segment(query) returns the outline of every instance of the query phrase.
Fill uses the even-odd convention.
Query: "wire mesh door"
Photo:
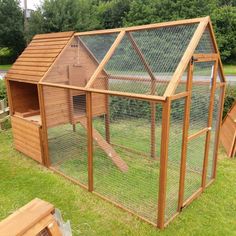
[[[212,124],[213,116],[212,116],[214,104],[216,82],[217,66],[217,61],[207,57],[201,58],[195,57],[192,66],[193,70],[191,74],[189,79],[192,79],[191,87],[192,86],[190,101],[190,112],[187,142],[187,148],[186,169],[184,193],[184,201],[183,205],[186,205],[189,200],[196,194],[204,188],[206,184],[206,180],[208,161],[209,145],[211,138],[212,128]]]

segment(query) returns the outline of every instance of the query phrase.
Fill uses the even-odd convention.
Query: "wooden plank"
[[[119,44],[123,38],[125,34],[125,31],[121,31],[112,45],[98,66],[94,73],[91,77],[86,86],[84,87],[86,88],[90,88],[92,86],[96,79],[103,70],[105,66],[113,54]]]
[[[179,185],[178,204],[178,211],[180,212],[183,206],[184,196],[185,183],[186,169],[187,150],[188,140],[188,133],[190,117],[191,99],[192,89],[193,75],[193,71],[194,67],[193,63],[189,63],[187,79],[187,85],[186,89],[188,93],[187,97],[185,97],[184,119],[183,128],[182,142],[181,155],[180,174]]]
[[[63,37],[57,38],[52,38],[38,39],[33,39],[33,42],[51,42],[64,41],[69,40],[71,36],[67,37]]]
[[[145,25],[128,27],[124,28],[110,29],[103,30],[99,30],[83,32],[79,32],[74,34],[76,36],[94,35],[94,34],[98,35],[99,34],[105,34],[118,33],[122,31],[132,31],[145,30],[159,28],[175,26],[189,24],[193,24],[198,23],[205,20],[207,18],[203,17],[202,18],[198,18],[192,19],[182,20],[166,22],[157,23]]]
[[[57,53],[50,53],[52,52],[44,53],[29,53],[24,51],[21,55],[20,58],[52,58],[57,56],[59,54]]]
[[[214,61],[218,60],[218,55],[217,53],[213,53],[211,54],[193,54],[193,57],[195,61],[200,62]]]
[[[136,98],[138,99],[151,100],[158,102],[164,102],[166,98],[161,96],[151,95],[141,94],[137,94],[124,92],[106,91],[108,90],[91,89],[92,88],[87,89],[83,87],[71,86],[63,84],[57,84],[45,82],[40,81],[39,83],[43,85],[46,85],[51,87],[66,88],[83,91],[88,91],[96,93],[113,95],[118,96],[122,96]]]
[[[175,71],[169,84],[168,85],[164,94],[164,96],[168,96],[173,95],[183,74],[199,42],[202,36],[209,21],[209,17],[206,17],[205,19],[200,22],[186,50],[177,67]]]
[[[100,147],[101,148],[102,148],[107,155],[119,169],[120,170],[123,172],[127,172],[128,171],[128,167],[126,163],[124,162],[113,148],[111,145],[106,142],[101,135],[96,129],[92,128],[92,132],[93,138]],[[82,126],[87,130],[87,120],[84,118],[80,118],[79,121]],[[90,130],[89,132],[91,132]]]
[[[49,42],[39,42],[33,41],[28,45],[31,47],[43,46],[47,46],[54,45],[52,46],[57,45],[64,45],[69,41],[67,40],[62,40],[64,41]]]
[[[69,31],[67,32],[62,32],[50,33],[42,34],[38,34],[33,37],[33,40],[40,39],[45,39],[56,38],[71,37],[74,33],[74,31]]]
[[[49,62],[34,62],[26,61],[22,62],[20,61],[16,61],[13,66],[20,66],[35,67],[48,67],[52,64]]]
[[[43,72],[44,72],[49,68],[45,66],[43,67],[36,67],[32,66],[16,65],[14,64],[11,68],[11,70],[16,70],[23,71],[21,70],[28,71]]]
[[[210,33],[213,43],[214,48],[218,55],[219,60],[218,63],[221,75],[222,82],[226,82],[226,81],[223,68],[222,62],[220,57],[220,53],[218,48],[215,36],[213,29],[213,28],[210,18],[209,21],[209,29]]]
[[[218,61],[216,61],[214,65],[214,68],[212,82],[210,98],[209,110],[208,119],[208,124],[207,122],[208,127],[210,127],[212,126],[214,107],[214,103],[216,82],[218,69]],[[208,165],[208,160],[211,135],[211,130],[210,128],[206,135],[205,148],[204,155],[203,168],[202,181],[202,185],[201,185],[203,189],[204,190],[206,186],[206,182]]]
[[[203,129],[189,136],[188,137],[188,141],[192,141],[191,140],[196,138],[202,135],[203,134],[204,134],[211,130],[211,127],[206,127],[208,128],[203,128]]]
[[[87,128],[86,126],[87,131],[88,139],[87,137],[88,153],[88,189],[91,193],[92,192],[94,188],[93,183],[93,138],[94,132],[92,122],[92,94],[88,92],[86,94],[86,112],[87,118],[86,122],[82,122],[82,124],[85,128],[87,122]]]
[[[55,59],[55,57],[47,58],[28,58],[22,57],[20,56],[17,60],[17,62],[53,62]]]
[[[42,131],[41,135],[42,139],[43,152],[43,156],[42,160],[44,165],[48,167],[50,166],[49,152],[48,143],[47,125],[46,115],[45,111],[44,94],[44,90],[43,86],[39,84],[37,87],[38,91],[39,99],[39,104],[41,116],[42,124]]]
[[[16,74],[12,74],[8,73],[7,76],[8,78],[12,79],[27,80],[35,81],[39,81],[41,77],[39,76],[24,75]]]
[[[36,198],[26,205],[24,206],[2,221],[0,223],[0,235],[22,235],[25,233],[39,221],[51,213],[54,209],[53,205],[49,203],[42,200]]]
[[[45,217],[41,220],[38,222],[28,230],[24,234],[24,236],[27,236],[38,235],[38,233],[47,228],[47,226],[53,222],[55,220],[51,214],[49,214],[49,215]]]
[[[43,76],[45,72],[36,71],[20,70],[16,70],[13,68],[11,69],[10,69],[8,73],[10,74],[25,75],[39,76]]]
[[[45,54],[52,53],[56,53],[58,54],[61,50],[61,48],[57,49],[36,49],[28,47],[24,50],[24,53],[31,54],[40,54],[47,53]]]
[[[33,51],[36,50],[49,50],[56,49],[60,49],[64,48],[65,45],[53,45],[39,46],[32,46],[28,45],[27,50]]]
[[[171,100],[175,100],[183,98],[189,96],[189,91],[184,91],[186,92],[182,92],[171,96],[170,98]]]
[[[161,148],[160,167],[159,184],[158,205],[158,211],[157,224],[158,228],[163,229],[164,227],[165,219],[166,199],[167,172],[168,154],[169,137],[170,119],[171,105],[171,101],[169,97],[167,97],[167,99],[165,103],[163,103],[162,117],[162,121],[161,142]]]

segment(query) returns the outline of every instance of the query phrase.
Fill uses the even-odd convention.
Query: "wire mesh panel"
[[[210,30],[208,26],[205,30],[195,51],[195,53],[204,54],[216,53],[210,32]]]
[[[211,88],[213,81],[213,73],[215,62],[198,62],[194,64],[193,80],[191,100],[190,117],[189,129],[188,133],[189,137],[196,134],[201,131],[205,128],[208,128],[209,109],[211,93]],[[203,166],[205,152],[206,132],[205,132],[198,136],[191,138],[188,142],[187,155],[186,172],[185,187],[184,198],[185,200],[198,190],[201,186]]]
[[[207,127],[209,109],[210,97],[210,93],[212,84],[213,70],[214,66],[214,62],[197,62],[199,63],[195,63],[194,67],[193,80],[192,92],[191,101],[190,120],[189,135],[193,134]]]
[[[215,93],[214,100],[214,106],[213,110],[211,135],[209,150],[208,161],[207,178],[207,182],[209,182],[212,178],[213,171],[214,165],[214,156],[216,151],[217,153],[216,146],[216,140],[217,136],[216,132],[218,121],[219,123],[220,115],[220,92],[221,94],[220,88],[217,88]]]
[[[101,61],[104,57],[114,42],[118,34],[117,33],[113,33],[111,34],[93,35],[80,36],[79,39],[85,44],[89,51],[93,54],[97,61],[101,62]]]
[[[189,25],[185,25],[144,30],[127,33],[117,47],[114,53],[106,65],[105,70],[107,74],[105,77],[99,74],[98,79],[103,77],[104,80],[108,81],[108,85],[107,89],[114,91],[129,92],[133,93],[148,94],[163,95],[168,84],[184,53],[196,29],[197,24],[191,24]],[[101,89],[105,88],[98,83],[93,85],[94,88]]]
[[[205,146],[206,133],[202,135],[193,139],[188,142],[187,153],[186,170],[185,181],[184,200],[186,200],[194,194],[201,186],[202,175],[203,165]]]
[[[172,101],[171,106],[170,128],[169,133],[168,157],[167,176],[166,204],[165,219],[166,221],[177,212],[178,200],[179,187],[180,171],[181,156],[182,148],[182,141],[183,129],[184,115],[185,99],[180,99]]]
[[[44,95],[45,111],[47,126],[49,155],[50,161],[52,167],[62,172],[66,175],[78,180],[83,184],[87,185],[88,180],[87,175],[87,129],[79,123],[79,119],[86,119],[86,104],[85,95],[83,92],[79,91],[44,86]]]
[[[158,184],[159,174],[160,135],[161,131],[160,118],[161,110],[160,105],[155,105],[156,112],[155,113],[154,126],[150,125],[153,119],[151,116],[152,103],[123,97],[109,96],[109,108],[108,121],[105,116],[100,116],[93,119],[93,128],[94,150],[93,161],[94,159],[94,187],[95,191],[112,201],[117,203],[156,224],[157,220]],[[152,143],[154,141],[156,157],[151,157]],[[154,133],[152,137],[151,127],[154,127]]]

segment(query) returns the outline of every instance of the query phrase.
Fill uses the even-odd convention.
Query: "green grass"
[[[9,70],[12,65],[10,64],[8,65],[0,65],[0,70]]]
[[[161,232],[145,223],[138,220],[134,217],[114,207],[110,204],[91,194],[61,177],[55,174],[14,150],[12,146],[12,138],[11,131],[0,132],[0,190],[0,219],[3,219],[17,209],[36,197],[52,202],[57,208],[61,209],[64,219],[70,219],[74,235],[235,235],[236,229],[236,221],[235,217],[236,205],[236,189],[235,185],[236,173],[236,160],[227,160],[221,151],[218,169],[218,174],[216,182],[202,194],[200,198],[195,201],[180,214],[168,227],[165,231]],[[104,166],[101,170],[99,177],[102,177],[102,172],[106,173]],[[135,178],[135,174],[133,171],[128,178]],[[124,193],[120,191],[121,197],[125,197]],[[137,162],[135,168],[140,168]],[[135,191],[127,188],[126,191]],[[114,182],[112,186],[117,186]],[[102,164],[105,159],[99,163]],[[115,175],[120,178],[120,175]]]
[[[225,75],[236,75],[236,65],[223,65],[223,67]]]

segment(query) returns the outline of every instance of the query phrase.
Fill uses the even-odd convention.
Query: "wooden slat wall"
[[[222,125],[220,137],[221,142],[225,149],[227,153],[227,156],[232,157],[234,157],[236,149],[235,150],[236,134],[236,104],[235,102],[232,108],[225,118],[223,123]]]
[[[60,89],[49,87],[44,86],[44,91],[43,96],[44,94],[45,107],[46,119],[47,127],[51,127],[56,125],[65,124],[70,122],[69,104],[68,95],[68,91],[65,89]]]
[[[38,125],[31,122],[15,116],[12,116],[11,119],[13,133],[14,139],[14,145],[16,149],[30,157],[39,162],[42,163],[42,155],[41,134],[41,127]]]
[[[48,70],[57,57],[68,42],[74,33],[75,32],[64,32],[60,33],[56,33],[36,35],[28,46],[16,61],[12,67],[8,72],[6,76],[9,79],[15,80],[30,81],[38,82],[44,75]]]

